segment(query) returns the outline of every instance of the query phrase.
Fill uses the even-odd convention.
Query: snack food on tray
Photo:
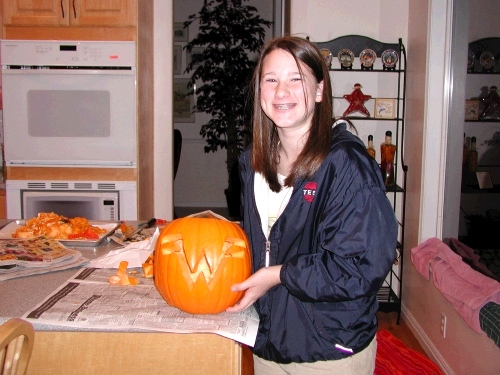
[[[28,220],[25,225],[18,228],[12,233],[12,238],[29,238],[44,235],[50,238],[57,239],[98,239],[100,234],[106,233],[105,229],[91,225],[87,219],[82,217],[68,218],[64,216],[53,213],[45,213],[41,212],[35,217]]]

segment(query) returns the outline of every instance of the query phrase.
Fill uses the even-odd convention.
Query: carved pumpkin
[[[238,224],[215,218],[201,218],[185,217],[173,221],[164,228],[159,236],[154,255],[154,283],[159,292],[168,304],[186,312],[196,314],[214,314],[224,311],[227,307],[232,306],[243,297],[244,292],[232,292],[230,289],[232,285],[243,281],[251,275],[251,260],[248,240],[243,230]]]

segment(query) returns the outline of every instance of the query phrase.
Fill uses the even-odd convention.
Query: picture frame
[[[384,119],[394,119],[396,116],[396,99],[388,98],[376,98],[374,106],[374,117]]]
[[[183,46],[181,45],[176,44],[175,46],[174,44],[173,55],[173,74],[176,75],[181,75],[182,73],[182,56]]]
[[[187,57],[187,64],[190,64],[192,61],[194,56],[197,55],[201,54],[204,50],[206,48],[202,47],[193,47],[191,52]],[[195,65],[193,66],[195,67],[200,64],[199,63]]]
[[[480,190],[481,189],[490,189],[494,187],[491,177],[489,172],[485,171],[481,172],[476,172],[476,175]]]
[[[173,34],[174,42],[188,42],[189,40],[189,30],[188,28],[184,28],[183,22],[174,22],[173,30]]]
[[[479,116],[480,110],[479,100],[470,99],[465,101],[465,112],[464,114],[465,120],[478,120]]]
[[[189,91],[188,86],[189,78],[174,78],[173,83],[173,111],[174,123],[195,123],[195,115],[193,111],[194,107],[194,95],[186,95]]]

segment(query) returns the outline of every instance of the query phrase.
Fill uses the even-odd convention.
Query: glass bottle
[[[369,155],[373,158],[377,157],[376,156],[376,151],[373,146],[373,135],[369,135],[368,138],[368,144],[367,151]]]
[[[471,140],[470,149],[468,153],[468,171],[471,172],[475,172],[477,171],[478,153],[476,149],[476,137],[471,137]]]
[[[466,180],[466,176],[468,169],[468,156],[469,150],[467,144],[466,135],[464,132],[463,151],[462,170],[462,182],[465,182]]]
[[[392,186],[395,184],[394,163],[395,154],[396,150],[396,146],[392,142],[392,131],[387,131],[385,135],[385,142],[381,146],[381,167],[384,183],[387,186]]]

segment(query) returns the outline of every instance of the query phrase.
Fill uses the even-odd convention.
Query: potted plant
[[[193,111],[208,113],[212,118],[201,127],[200,133],[206,141],[204,152],[215,152],[220,149],[227,149],[226,165],[228,174],[228,186],[225,192],[231,217],[240,217],[239,188],[239,179],[237,171],[238,157],[248,142],[250,134],[248,126],[250,125],[251,101],[247,88],[252,75],[255,62],[251,60],[250,54],[258,52],[264,42],[266,28],[273,23],[260,17],[255,7],[243,4],[246,0],[204,0],[202,9],[196,14],[190,15],[184,25],[185,29],[195,21],[199,21],[199,33],[183,47],[192,57],[186,68],[186,73],[192,72],[188,86],[193,96],[197,81],[203,82],[196,90],[196,104]],[[202,47],[200,53],[192,54],[193,48]]]

